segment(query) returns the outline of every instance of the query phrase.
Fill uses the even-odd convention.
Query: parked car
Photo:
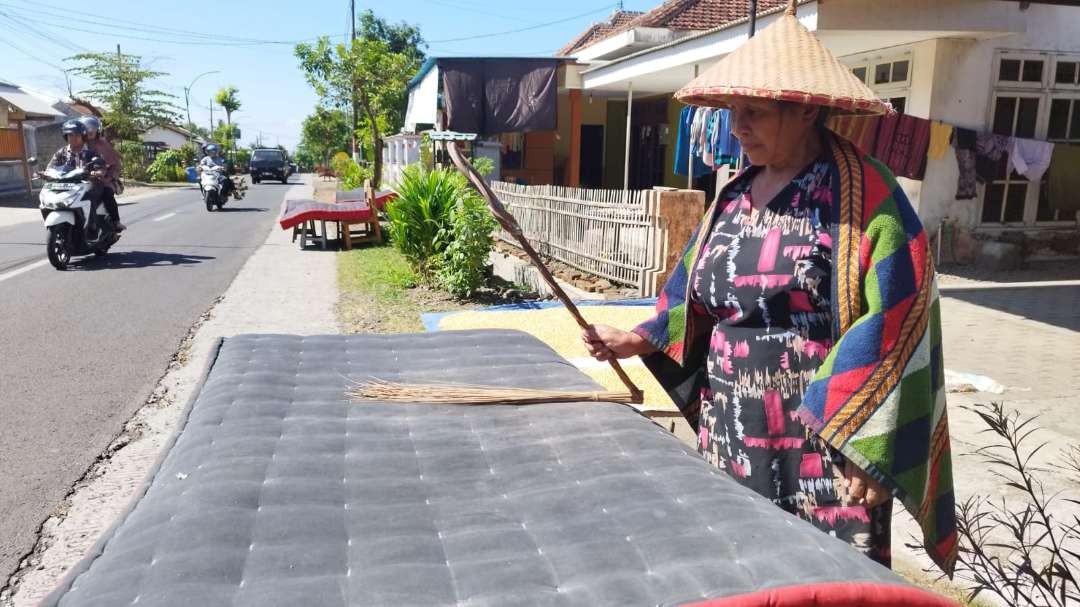
[[[290,170],[290,174],[297,174],[299,171],[297,164],[294,162],[290,162],[289,164]]]
[[[276,148],[253,149],[249,163],[250,174],[253,183],[258,183],[265,178],[271,178],[287,184],[290,173],[290,164],[284,151]]]

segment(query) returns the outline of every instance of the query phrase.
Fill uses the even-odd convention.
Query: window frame
[[[1076,91],[1080,92],[1080,54],[1067,54],[1063,53],[1053,55],[1050,73],[1048,80],[1048,87],[1054,90],[1065,91]],[[1056,76],[1058,64],[1063,62],[1075,64],[1074,76],[1076,82],[1069,84],[1061,84],[1056,81]]]
[[[1049,81],[1049,75],[1052,71],[1053,57],[1050,52],[998,50],[995,55],[991,81],[995,91],[1005,89],[1016,90],[1020,89],[1033,90],[1043,90],[1047,88]],[[1001,63],[1006,60],[1021,60],[1020,75],[1022,79],[1024,63],[1028,61],[1043,61],[1043,69],[1040,82],[1031,82],[1020,80],[1016,81],[1000,80]]]
[[[987,129],[992,132],[998,99],[1004,97],[1038,99],[1039,103],[1034,139],[1047,140],[1051,104],[1056,99],[1068,98],[1074,100],[1072,112],[1080,111],[1080,86],[1058,85],[1054,82],[1058,60],[1062,60],[1080,63],[1080,53],[1057,53],[1046,51],[1021,51],[1003,49],[996,51],[991,81],[991,92],[987,109]],[[1078,226],[1080,218],[1044,220],[1038,220],[1038,206],[1044,182],[1032,182],[1026,179],[1015,179],[1011,173],[1003,179],[997,179],[989,184],[980,184],[977,215],[978,229],[995,231],[1004,230],[1056,229]],[[1003,184],[1006,189],[1002,203],[1002,213],[1004,213],[1009,187],[1014,183],[1027,183],[1027,191],[1025,196],[1022,222],[983,222],[983,213],[991,184]],[[1044,64],[1042,83],[1005,81],[998,80],[1001,61],[1006,59],[1041,60]],[[1011,129],[1015,131],[1019,108],[1017,103]],[[1054,214],[1060,218],[1060,211]],[[1023,68],[1021,63],[1021,78]]]

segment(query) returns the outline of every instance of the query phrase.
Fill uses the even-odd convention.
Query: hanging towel
[[[1080,146],[1066,145],[1062,144],[1055,147],[1049,169],[1048,184],[1049,189],[1048,200],[1051,208],[1067,211],[1080,211]]]
[[[1010,173],[1014,171],[1034,182],[1039,182],[1049,167],[1054,147],[1054,143],[1028,139],[1014,138],[1009,152],[1008,169]]]
[[[990,182],[1000,175],[1001,164],[1010,146],[1010,137],[989,133],[979,133],[976,137],[976,148],[975,169],[978,180],[982,183]]]
[[[953,126],[937,121],[932,121],[930,131],[930,141],[926,157],[930,160],[939,160],[944,158],[953,132]]]
[[[969,200],[977,197],[976,152],[976,142],[977,136],[974,130],[956,127],[954,131],[953,141],[959,170],[958,186],[956,196],[956,200]]]
[[[722,159],[717,164],[727,164],[732,165],[736,163],[741,154],[741,146],[738,140],[731,131],[731,112],[725,108],[719,111],[719,124],[718,122],[719,135],[717,153]]]
[[[863,153],[871,154],[875,152],[877,137],[880,121],[880,116],[865,116],[843,115],[831,117],[828,122],[828,126],[833,132],[850,141]]]
[[[896,176],[919,180],[924,177],[926,160],[930,137],[930,120],[903,114],[881,117],[878,134],[875,157],[891,169]]]
[[[710,108],[705,120],[703,130],[703,146],[702,159],[705,164],[711,167],[714,166],[714,150],[712,146],[712,139],[716,115],[716,110]]]
[[[701,160],[699,156],[695,155],[690,161],[692,130],[697,107],[687,106],[681,110],[676,145],[676,153],[674,167],[674,174],[683,176],[687,176],[687,164],[689,160],[693,171],[693,177],[697,178],[708,173],[709,169]]]

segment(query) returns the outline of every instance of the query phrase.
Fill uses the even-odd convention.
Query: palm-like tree
[[[238,89],[231,85],[220,89],[216,94],[215,101],[226,111],[226,122],[229,128],[229,133],[232,133],[231,124],[231,114],[240,109],[242,104],[238,98]],[[229,141],[229,147],[233,148],[233,142]]]

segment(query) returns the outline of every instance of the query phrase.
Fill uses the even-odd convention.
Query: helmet
[[[78,120],[85,128],[87,132],[100,133],[102,125],[99,119],[93,116],[88,116],[79,117]]]
[[[65,139],[66,139],[69,134],[76,133],[85,136],[87,130],[83,123],[76,119],[72,119],[64,122],[62,126],[62,133]]]
[[[208,154],[212,154],[216,153],[221,150],[220,149],[216,144],[208,144],[205,148],[206,153]]]

